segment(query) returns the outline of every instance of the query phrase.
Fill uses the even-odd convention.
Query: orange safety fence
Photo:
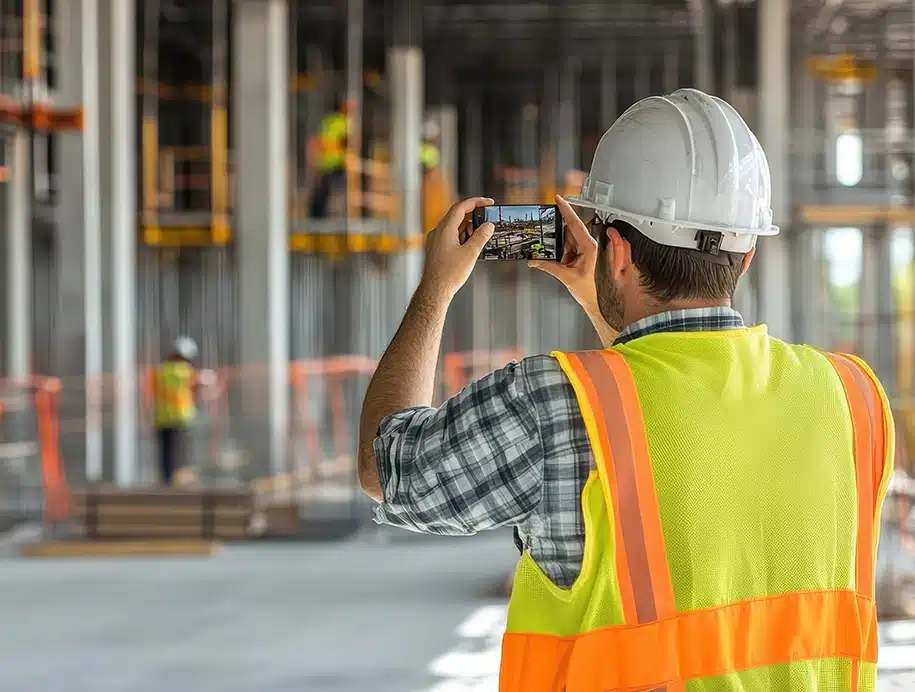
[[[370,377],[374,372],[377,361],[363,356],[336,356],[320,359],[299,361],[292,366],[293,408],[290,446],[290,465],[296,475],[305,480],[321,480],[331,475],[339,475],[355,471],[357,430],[355,420],[351,420],[345,393],[347,382]],[[332,453],[325,455],[321,440],[319,412],[312,406],[315,390],[322,384],[330,421]],[[359,399],[352,411],[357,411],[361,398],[361,391]]]
[[[522,349],[516,347],[489,351],[483,350],[447,353],[442,360],[443,378],[445,389],[445,396],[450,397],[457,393],[471,382],[513,361],[520,360],[524,355]]]
[[[0,460],[4,464],[3,513],[29,518],[36,513],[48,525],[54,525],[66,519],[69,509],[69,489],[61,455],[59,409],[61,382],[55,378],[33,376],[25,379],[0,379]]]

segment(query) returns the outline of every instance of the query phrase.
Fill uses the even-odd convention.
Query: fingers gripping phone
[[[494,223],[495,229],[492,236],[483,249],[478,260],[545,260],[560,261],[563,255],[563,247],[562,218],[556,205],[495,205],[475,209],[472,216],[472,226],[474,230],[486,222]]]

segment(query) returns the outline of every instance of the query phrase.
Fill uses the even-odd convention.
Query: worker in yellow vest
[[[893,464],[894,428],[887,398],[870,368],[857,358],[780,341],[764,325],[749,327],[730,305],[737,283],[752,262],[757,237],[774,235],[768,163],[756,138],[732,106],[698,90],[687,89],[637,102],[603,135],[575,206],[557,197],[566,228],[563,261],[530,263],[562,281],[590,318],[606,347],[602,350],[533,356],[495,371],[436,408],[431,406],[442,328],[450,301],[469,276],[493,227],[485,223],[461,245],[459,238],[468,213],[493,201],[476,197],[456,204],[429,236],[422,280],[366,392],[360,429],[359,476],[364,491],[377,501],[376,520],[427,533],[461,535],[512,525],[521,554],[510,600],[499,683],[501,692],[691,691],[873,691],[877,657],[875,562],[881,507]]]
[[[170,486],[179,467],[188,443],[187,439],[196,416],[196,398],[197,380],[194,362],[197,357],[197,346],[193,339],[182,337],[175,341],[172,354],[155,369],[153,386],[155,426],[158,439],[161,481]]]
[[[438,144],[440,133],[439,125],[432,119],[426,121],[423,130],[423,140],[420,146],[420,162],[425,175],[439,168],[441,156]]]
[[[328,214],[330,199],[333,194],[344,187],[346,182],[345,165],[345,158],[348,136],[352,128],[352,102],[347,99],[340,102],[336,109],[324,117],[321,123],[319,133],[315,141],[315,161],[317,178],[317,186],[312,198],[311,218],[326,218]]]

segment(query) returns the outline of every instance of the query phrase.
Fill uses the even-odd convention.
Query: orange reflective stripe
[[[514,685],[502,689],[554,690],[563,688],[545,685],[541,676],[568,665],[565,690],[641,691],[667,687],[684,680],[711,677],[793,661],[840,658],[877,662],[876,611],[874,601],[847,590],[794,593],[740,602],[726,606],[677,614],[673,617],[646,624],[602,628],[570,639],[528,634],[507,634],[503,642],[503,661],[526,661],[531,670],[511,667]]]
[[[875,384],[854,357],[842,354],[826,353],[842,382],[853,423],[854,452],[857,492],[857,525],[855,586],[857,593],[873,600],[875,592],[876,512],[877,496],[884,459],[885,431],[881,399]],[[852,660],[851,673],[851,691],[857,692],[860,684],[860,665],[858,660]],[[870,637],[876,647],[876,618],[873,618]]]
[[[619,455],[622,450],[611,450],[607,422],[604,416],[597,414],[594,418],[594,430],[588,425],[588,431],[607,505],[608,513],[612,513],[615,537],[615,565],[624,619],[628,623],[635,623],[639,621],[627,554],[628,547],[623,534],[624,521],[621,512],[621,503],[615,500],[620,497],[616,474],[606,472],[608,466],[613,466],[614,451]],[[566,356],[575,375],[580,397],[585,398],[591,411],[599,412],[598,395],[595,385],[580,358],[581,354],[570,354]]]
[[[883,429],[882,404],[874,383],[854,360],[841,354],[826,354],[842,381],[853,424],[854,450],[857,491],[857,510],[858,528],[856,546],[856,570],[855,587],[858,592],[867,597],[873,597],[875,592],[875,522],[879,476],[875,477],[874,468],[879,466],[882,472],[883,454],[878,451]]]
[[[618,560],[618,580],[633,592],[636,619],[630,619],[625,611],[627,624],[648,623],[675,616],[676,610],[643,416],[633,376],[623,357],[615,351],[605,350],[570,354],[569,359],[588,395],[589,403],[599,427],[605,433],[591,443],[602,445],[602,454],[595,455],[602,478],[610,479],[611,494],[605,491],[608,507],[620,527],[628,566],[628,574],[622,571]],[[675,692],[684,688],[682,681],[673,681],[660,689]]]

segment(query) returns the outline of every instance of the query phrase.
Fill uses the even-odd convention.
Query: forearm
[[[422,283],[414,295],[397,332],[381,359],[367,389],[361,414],[358,470],[361,486],[368,495],[380,501],[382,494],[373,445],[381,421],[387,416],[410,407],[431,405],[438,357],[446,314],[451,297]]]

